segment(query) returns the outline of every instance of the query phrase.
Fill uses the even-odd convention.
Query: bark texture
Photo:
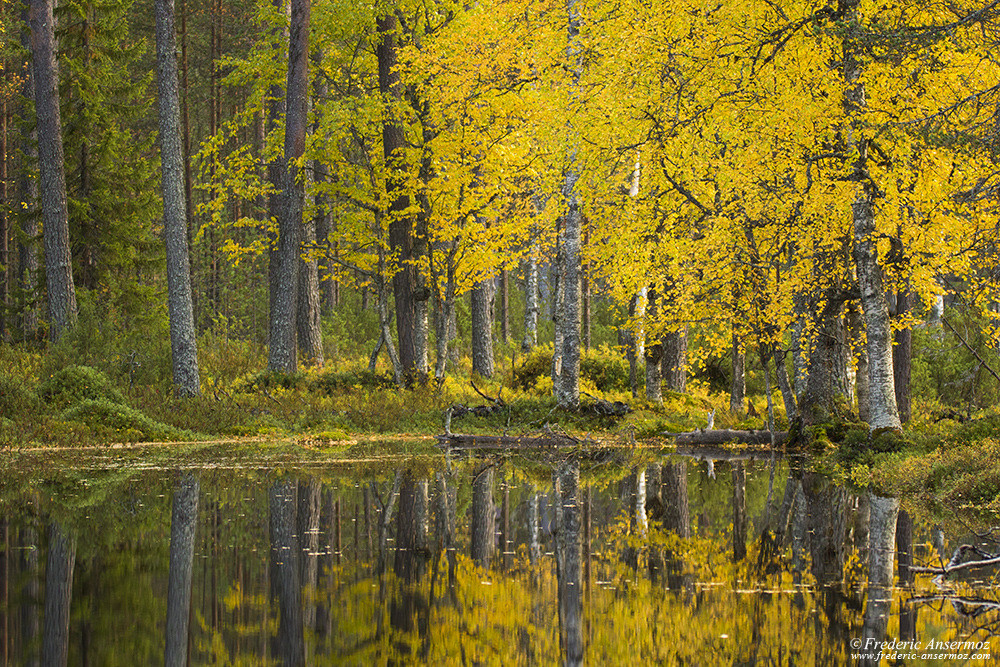
[[[538,260],[538,246],[534,244],[525,262],[525,301],[524,334],[521,345],[522,352],[527,353],[537,345],[537,329],[539,309],[538,294],[538,277],[539,273]]]
[[[663,337],[662,372],[663,378],[669,390],[682,393],[686,392],[687,348],[688,344],[687,335],[687,326],[677,331],[668,333]]]
[[[49,338],[54,341],[75,324],[77,317],[77,303],[72,269],[58,84],[58,72],[53,13],[54,0],[29,0],[29,20],[31,28],[31,48],[36,116],[43,234],[44,239],[46,283],[49,319]]]
[[[272,307],[270,317],[270,340],[268,370],[292,373],[297,370],[296,330],[301,246],[301,232],[304,204],[304,181],[296,165],[303,155],[307,122],[308,82],[308,54],[310,9],[309,0],[290,0],[291,7],[286,92],[284,153],[284,168],[279,175],[281,179],[281,199],[278,211],[278,247],[276,255],[277,270],[270,288],[276,291],[271,297]]]
[[[485,378],[491,378],[495,370],[493,344],[493,310],[496,288],[493,279],[488,279],[478,282],[471,292],[471,311],[472,365],[473,371]]]
[[[377,19],[378,44],[377,49],[379,91],[390,106],[385,112],[382,129],[384,158],[388,169],[385,185],[389,206],[388,237],[390,250],[396,255],[399,264],[392,280],[396,312],[396,321],[401,370],[407,383],[411,383],[418,372],[422,351],[427,346],[419,341],[420,332],[418,300],[425,302],[429,295],[420,285],[419,274],[415,261],[420,256],[421,246],[414,233],[414,215],[410,212],[411,200],[406,185],[406,174],[409,168],[405,155],[407,144],[403,122],[391,105],[403,102],[404,92],[398,72],[397,34],[398,24],[396,16],[391,12]]]
[[[156,26],[159,133],[161,156],[161,182],[164,212],[163,221],[167,268],[168,300],[173,378],[175,390],[181,396],[192,396],[200,393],[200,383],[190,273],[190,263],[187,230],[187,208],[184,179],[185,173],[180,122],[180,108],[173,0],[155,0]]]
[[[576,148],[571,146],[568,151],[568,165],[561,192],[565,201],[559,273],[560,289],[562,296],[556,325],[558,329],[557,338],[559,347],[553,369],[554,396],[559,408],[576,410],[579,406],[580,354],[580,326],[581,322],[580,291],[580,256],[582,220],[576,187],[579,176],[576,165]],[[580,19],[575,0],[567,0],[568,18],[568,54],[574,61],[573,88],[578,84],[580,75],[580,45],[579,41]]]
[[[318,260],[314,257],[300,258],[297,315],[297,342],[304,364],[322,366],[324,362],[324,353],[321,330],[321,301]],[[317,243],[316,232],[316,218],[312,217],[304,220],[302,227],[302,239],[304,249],[315,248]]]
[[[189,626],[194,550],[199,498],[199,482],[193,475],[187,474],[179,483],[173,497],[171,528],[165,651],[165,666],[170,667],[181,667],[187,664],[188,656]]]

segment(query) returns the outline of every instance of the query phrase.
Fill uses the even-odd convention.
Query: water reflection
[[[433,459],[416,459],[385,470],[345,466],[291,472],[206,470],[181,474],[134,470],[55,472],[1,485],[3,664],[286,664],[843,664],[855,661],[852,641],[988,638],[998,625],[999,608],[991,578],[972,570],[936,583],[924,576],[914,582],[906,563],[937,563],[932,526],[915,523],[895,499],[851,493],[793,461],[770,475],[769,462],[716,455],[712,472],[702,461],[678,457],[634,458],[623,453],[597,462],[560,456],[522,462],[471,456],[448,467]]]

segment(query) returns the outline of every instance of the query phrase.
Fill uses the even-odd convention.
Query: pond
[[[0,496],[0,656],[3,664],[140,665],[167,664],[314,665],[458,664],[466,665],[635,664],[756,665],[865,664],[992,664],[1000,605],[994,568],[960,568],[943,577],[907,569],[910,561],[930,567],[999,550],[968,527],[932,523],[899,501],[845,490],[800,464],[718,449],[698,457],[639,450],[607,450],[570,454],[556,452],[398,456],[389,458],[257,461],[238,455],[165,462],[142,452],[99,452],[60,458],[7,454]]]

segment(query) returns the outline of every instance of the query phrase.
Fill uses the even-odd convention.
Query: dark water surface
[[[0,486],[0,656],[3,664],[137,665],[188,664],[252,665],[285,664],[637,665],[831,665],[866,662],[855,654],[888,641],[881,664],[993,664],[1000,603],[994,569],[967,569],[947,580],[920,573],[912,583],[905,562],[940,566],[961,543],[999,551],[973,535],[901,512],[895,521],[895,501],[846,490],[779,460],[772,476],[768,460],[739,459],[720,451],[716,461],[615,451],[582,460],[551,453],[512,458],[464,455],[448,462],[441,456],[361,462],[245,464],[238,457],[183,466],[160,466],[138,454],[115,458],[82,455],[55,467],[11,453]],[[898,539],[898,562],[882,557]],[[936,642],[964,642],[963,646],[940,647]]]

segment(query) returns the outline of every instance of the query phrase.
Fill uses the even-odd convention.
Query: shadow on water
[[[941,527],[901,506],[900,500],[844,489],[794,460],[776,462],[743,452],[714,448],[683,456],[617,451],[594,457],[543,451],[537,457],[466,453],[455,461],[427,455],[375,466],[332,464],[161,469],[135,461],[103,467],[87,461],[57,469],[15,470],[0,487],[0,665],[248,664],[252,665],[555,664],[947,664],[950,655],[969,654],[963,664],[992,664],[991,638],[1000,628],[1000,600],[994,580],[996,566],[975,563],[1000,551],[991,535],[946,540]]]

